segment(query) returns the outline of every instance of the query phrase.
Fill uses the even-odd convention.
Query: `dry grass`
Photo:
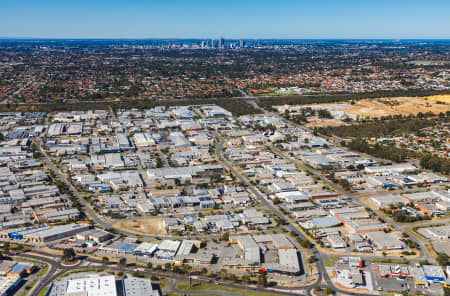
[[[427,112],[432,112],[437,114],[443,112],[450,111],[450,105],[446,105],[437,103],[438,100],[432,100],[433,97],[415,98],[417,97],[402,97],[398,98],[384,98],[369,100],[364,100],[358,101],[347,110],[346,112],[363,117],[378,117],[392,115],[416,115],[420,112],[424,113]]]
[[[164,224],[163,219],[159,218],[150,218],[148,219],[130,220],[118,222],[114,224],[114,228],[119,228],[133,233],[147,235],[166,235],[167,233]]]
[[[428,100],[435,101],[437,101],[445,103],[450,103],[450,95],[435,95],[437,96],[432,96],[428,97]]]
[[[304,108],[311,107],[316,108],[319,106],[324,109],[346,112],[347,114],[351,114],[363,118],[370,118],[394,115],[416,115],[420,112],[424,113],[429,112],[437,113],[450,111],[450,95],[435,95],[437,96],[423,97],[405,97],[387,98],[367,99],[356,101],[353,105],[348,102],[306,105],[276,106],[277,109],[282,113],[287,109],[294,111],[298,111]],[[315,122],[311,122],[306,125],[310,126],[332,126],[341,125],[344,123],[338,120],[321,119]]]

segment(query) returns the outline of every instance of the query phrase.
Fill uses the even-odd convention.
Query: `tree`
[[[125,257],[121,257],[123,258],[120,258],[119,263],[120,266],[126,266],[127,262],[126,258]]]
[[[109,263],[109,258],[105,256],[103,256],[102,259],[102,263],[105,265]]]
[[[359,170],[363,170],[365,167],[363,164],[359,164],[355,167]]]
[[[63,253],[61,259],[66,262],[74,261],[76,254],[73,248],[65,248],[63,251]]]
[[[448,265],[449,257],[446,253],[438,253],[437,260],[437,261],[439,265],[444,266]]]
[[[150,270],[153,266],[154,265],[150,262],[147,263],[147,268],[150,268]]]
[[[6,254],[8,254],[10,250],[10,244],[9,242],[5,242],[3,248],[3,252]]]
[[[267,272],[262,270],[260,270],[258,276],[258,285],[265,287],[267,286]]]
[[[327,295],[331,295],[333,292],[333,291],[330,287],[326,287],[324,290]]]
[[[224,232],[226,233],[223,233],[220,239],[222,241],[228,241],[229,239],[229,232]]]
[[[246,274],[241,276],[241,281],[246,284],[248,284],[250,282],[251,278],[249,274]]]

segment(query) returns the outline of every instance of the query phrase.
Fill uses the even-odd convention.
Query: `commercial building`
[[[43,225],[4,230],[0,231],[0,238],[5,238],[15,240],[23,240],[40,243],[44,243],[60,239],[74,235],[80,232],[86,231],[90,228],[88,224],[67,224],[65,225],[52,226]]]
[[[22,281],[22,278],[18,277],[10,277],[0,276],[0,295],[2,296],[6,296],[13,295],[16,289]]]
[[[160,295],[159,290],[155,289],[153,289],[152,284],[150,280],[145,278],[127,277],[123,279],[122,284],[123,289],[122,294],[124,296],[158,296]]]
[[[74,279],[58,281],[53,283],[50,288],[47,296],[77,296],[81,295],[92,296],[117,296],[116,280],[114,276],[110,276],[90,275],[90,276],[83,278]]]
[[[446,279],[446,277],[444,273],[442,268],[439,266],[427,265],[423,265],[422,268],[426,279],[428,283],[443,283]]]

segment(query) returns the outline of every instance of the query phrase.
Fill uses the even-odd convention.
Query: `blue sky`
[[[207,38],[211,37],[240,38],[405,38],[427,38],[450,39],[450,0],[312,0],[308,1],[298,0],[167,0],[43,0],[0,0],[0,37],[84,38]]]

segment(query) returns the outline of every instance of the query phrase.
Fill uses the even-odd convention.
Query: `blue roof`
[[[126,253],[132,253],[138,246],[137,244],[120,242],[114,242],[113,244],[108,247],[113,248],[120,250]]]
[[[13,266],[11,271],[8,273],[13,274],[20,274],[25,270],[27,270],[33,267],[34,265],[31,263],[26,263],[20,262],[18,263],[17,263]]]

